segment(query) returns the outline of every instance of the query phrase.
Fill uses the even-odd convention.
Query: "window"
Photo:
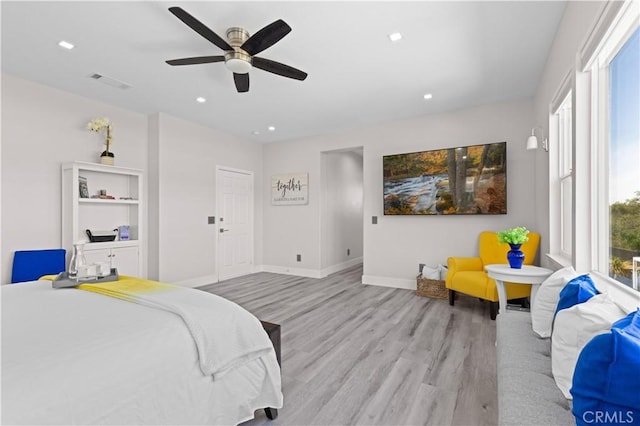
[[[558,91],[553,97],[550,107],[549,126],[549,171],[550,245],[550,256],[556,263],[566,266],[572,264],[573,256],[574,198],[574,191],[573,187],[575,182],[573,160],[573,134],[574,112],[572,107],[573,101],[572,78],[573,70],[566,76]]]
[[[558,166],[559,199],[560,213],[559,246],[560,254],[564,257],[571,258],[572,252],[573,199],[572,194],[573,179],[572,168],[572,108],[571,91],[555,113],[557,124]]]
[[[609,82],[610,93],[609,102],[610,119],[609,140],[608,202],[609,208],[609,276],[626,284],[631,285],[632,258],[640,256],[640,86],[640,30],[636,29],[632,36],[628,39],[610,63]]]
[[[627,2],[613,20],[585,69],[591,74],[591,112],[592,122],[591,141],[592,171],[590,188],[593,195],[591,223],[592,235],[591,241],[593,270],[627,286],[632,286],[633,257],[640,257],[640,119],[640,32],[638,28],[639,12],[632,2]]]

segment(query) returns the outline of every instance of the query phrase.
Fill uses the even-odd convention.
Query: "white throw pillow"
[[[562,310],[556,315],[551,341],[552,372],[557,385],[567,399],[572,399],[570,392],[575,366],[580,352],[587,343],[595,336],[611,329],[611,324],[627,315],[607,294],[603,293],[593,297],[586,302],[578,304],[570,308]]]
[[[560,293],[568,281],[579,275],[571,265],[562,269],[556,271],[543,282],[538,289],[536,297],[532,304],[531,312],[532,326],[533,331],[541,337],[546,338],[551,336],[552,324]]]

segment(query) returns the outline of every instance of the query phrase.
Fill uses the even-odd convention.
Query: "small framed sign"
[[[79,182],[79,197],[82,198],[90,198],[88,188],[87,178],[82,176],[78,176]]]
[[[288,174],[273,175],[271,179],[271,183],[272,205],[304,205],[308,204],[308,173],[292,173]]]

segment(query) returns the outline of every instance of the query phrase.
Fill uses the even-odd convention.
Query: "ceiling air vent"
[[[109,86],[124,90],[132,87],[131,85],[115,79],[113,78],[96,73],[94,73],[89,75],[89,77],[102,83]]]

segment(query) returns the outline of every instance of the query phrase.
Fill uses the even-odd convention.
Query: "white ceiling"
[[[534,94],[566,2],[537,1],[485,2],[243,2],[93,2],[43,2],[2,1],[2,72],[149,115],[159,111],[261,143],[294,139],[377,123],[496,102],[530,97]],[[168,12],[170,6],[180,6],[223,38],[228,27],[241,26],[252,34],[279,18],[290,24],[293,32],[257,56],[291,65],[310,74],[305,81],[292,80],[257,69],[250,71],[250,92],[237,94],[231,72],[221,63],[172,67],[163,62],[168,59],[223,54],[220,50]],[[96,72],[134,86],[126,90],[112,88],[87,77]],[[69,51],[56,46],[61,39],[74,43],[76,47]],[[393,44],[387,34],[400,31],[403,39]],[[198,95],[207,98],[206,104],[194,101]],[[424,93],[433,93],[432,100],[423,100]],[[271,124],[277,128],[273,133],[266,130]]]

